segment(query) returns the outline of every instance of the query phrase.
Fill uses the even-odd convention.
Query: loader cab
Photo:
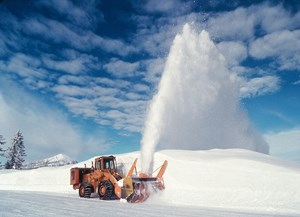
[[[95,169],[101,170],[108,169],[111,171],[116,171],[116,160],[114,156],[107,156],[103,157],[100,157],[95,159]]]

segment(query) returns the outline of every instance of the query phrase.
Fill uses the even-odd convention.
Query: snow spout
[[[179,149],[202,150],[217,148],[239,148],[252,150],[264,153],[268,153],[268,145],[258,133],[251,126],[246,114],[242,109],[239,102],[239,91],[238,86],[227,70],[224,58],[219,52],[206,31],[197,34],[187,23],[183,28],[183,32],[175,37],[159,84],[158,91],[151,101],[145,123],[143,135],[141,142],[141,150],[142,170],[145,172],[151,172],[153,156],[156,149]]]

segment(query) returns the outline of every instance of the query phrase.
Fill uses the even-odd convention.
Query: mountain
[[[23,169],[31,169],[43,167],[54,167],[68,165],[72,164],[76,164],[78,162],[73,160],[68,156],[63,154],[59,154],[42,160],[40,160],[26,164],[23,167]]]

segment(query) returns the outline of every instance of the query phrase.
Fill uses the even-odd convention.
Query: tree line
[[[20,169],[25,160],[26,153],[25,152],[24,139],[22,134],[19,130],[13,138],[10,146],[7,147],[7,149],[4,149],[4,145],[7,143],[2,135],[0,135],[0,156],[6,158],[6,162],[3,166],[7,169]],[[0,165],[1,167],[2,163],[0,160]]]

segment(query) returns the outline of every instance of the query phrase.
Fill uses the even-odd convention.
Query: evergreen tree
[[[9,163],[11,162],[7,161],[4,166],[5,169],[12,169],[14,167]]]
[[[19,130],[12,141],[12,146],[8,148],[7,153],[7,163],[5,164],[5,168],[7,169],[16,168],[14,169],[19,169],[21,168],[24,161],[25,161],[24,157],[26,156],[25,152],[25,148],[22,134]]]
[[[16,166],[17,169],[21,168],[23,163],[25,162],[25,158],[26,156],[24,143],[23,139],[24,140],[23,136],[20,131],[18,131],[17,136],[17,142],[18,146],[17,151]]]
[[[14,168],[16,159],[17,152],[16,148],[16,144],[14,144],[14,139],[12,145],[12,146],[7,148],[7,154],[6,152],[7,161],[5,165],[5,169],[10,169]]]
[[[3,150],[3,145],[6,143],[5,140],[1,134],[0,136],[0,157],[3,157],[5,152],[4,148]],[[0,162],[0,167],[1,165],[1,160]]]

